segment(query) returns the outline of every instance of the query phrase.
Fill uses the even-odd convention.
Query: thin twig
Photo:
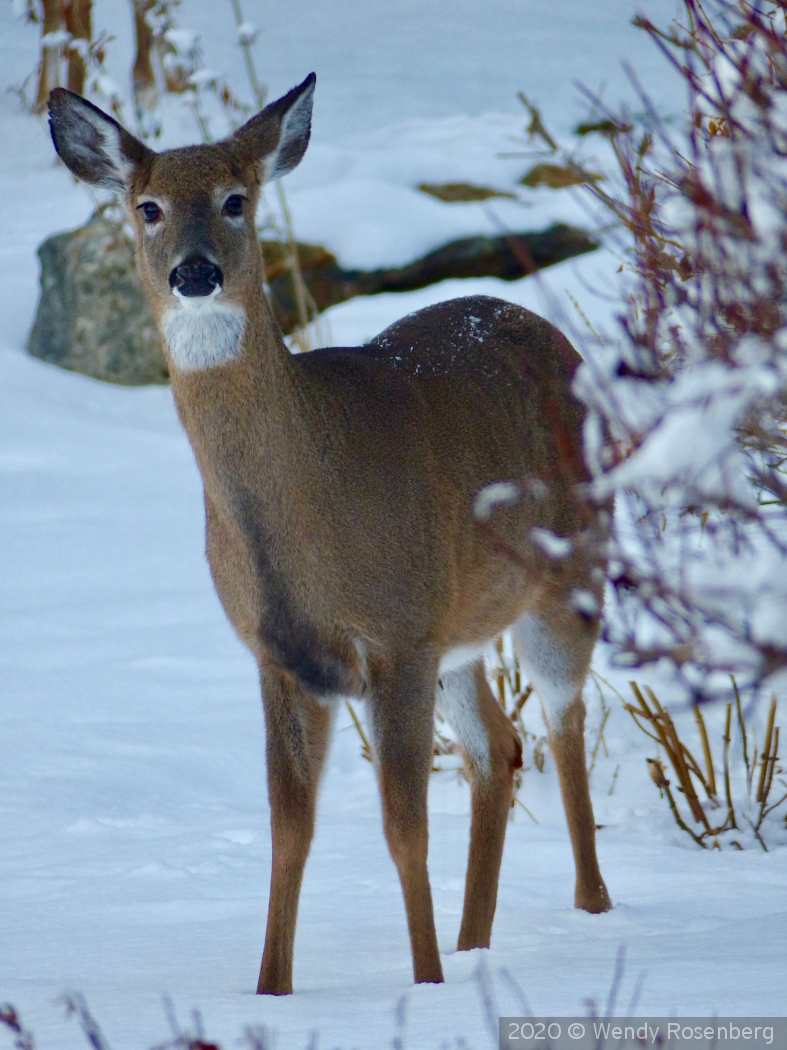
[[[518,797],[517,795],[514,795],[513,802],[517,804],[524,810],[534,823],[539,824],[538,820],[535,817],[530,811]]]
[[[699,707],[696,703],[693,708],[700,735],[703,751],[707,773],[707,787],[710,797],[716,797],[716,788],[715,775],[710,745],[704,720]]]
[[[603,740],[603,734],[606,723],[611,713],[611,708],[606,708],[604,712],[594,747],[592,752],[591,759],[588,769],[588,777],[592,774],[595,764],[599,748]],[[608,758],[608,753],[605,742],[604,747]]]
[[[766,801],[767,797],[765,789],[771,755],[771,747],[773,735],[774,723],[777,705],[776,697],[773,696],[770,705],[766,729],[765,740],[763,746],[761,758],[761,767],[756,799],[759,805]]]
[[[745,819],[746,819],[750,826],[757,840],[760,844],[762,848],[765,852],[769,852],[768,848],[758,829],[747,815]]]
[[[362,742],[361,755],[368,761],[372,762],[372,753],[370,745],[361,723],[350,701],[346,699],[345,703],[354,724],[356,730]]]
[[[732,703],[730,701],[726,708],[725,730],[723,739],[724,743],[723,760],[725,788],[725,794],[728,810],[728,822],[732,828],[737,829],[737,825],[731,791],[730,768],[729,756],[730,752]]]

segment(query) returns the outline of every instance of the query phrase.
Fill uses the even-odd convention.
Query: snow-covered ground
[[[787,853],[776,832],[772,851],[700,852],[678,831],[646,772],[645,757],[653,754],[612,692],[603,748],[592,777],[601,862],[616,908],[592,917],[571,908],[573,865],[552,764],[526,771],[522,797],[538,824],[518,808],[509,829],[492,950],[456,954],[468,829],[468,791],[451,773],[432,781],[430,865],[446,985],[413,987],[400,887],[382,837],[376,788],[348,718],[340,719],[321,796],[317,835],[306,872],[296,945],[295,996],[280,1000],[253,996],[263,937],[270,855],[262,722],[255,667],[222,617],[203,558],[200,480],[166,388],[114,388],[29,360],[22,351],[37,299],[36,246],[45,235],[79,224],[90,213],[90,199],[54,162],[46,130],[4,93],[0,102],[0,578],[0,1000],[15,1003],[44,1050],[85,1046],[57,999],[66,991],[82,991],[114,1050],[139,1050],[168,1037],[161,996],[169,993],[183,1021],[198,1007],[208,1036],[232,1047],[248,1025],[276,1030],[280,1050],[304,1047],[315,1030],[321,1047],[378,1047],[391,1044],[404,995],[404,1044],[410,1047],[490,1046],[475,973],[484,958],[503,1013],[520,1011],[501,970],[514,977],[535,1013],[580,1014],[588,997],[605,1004],[619,946],[628,953],[618,1009],[644,1015],[783,1014],[787,932]],[[493,207],[443,205],[414,191],[417,182],[471,179],[510,189],[527,162],[498,158],[524,123],[512,93],[520,87],[536,98],[563,135],[579,116],[573,80],[623,95],[619,58],[628,58],[667,112],[681,105],[645,39],[626,24],[635,7],[627,2],[376,3],[301,0],[269,10],[247,2],[246,15],[264,27],[261,68],[277,94],[315,67],[320,75],[314,145],[288,187],[298,234],[327,244],[347,266],[404,262],[452,237],[507,226],[538,229],[554,219],[583,220],[578,198],[542,190],[522,206],[497,201]],[[582,325],[568,292],[595,326],[609,324],[614,306],[591,290],[613,288],[618,259],[602,252],[521,282],[455,281],[411,294],[355,300],[329,312],[334,342],[359,343],[408,311],[444,298],[483,290]],[[14,22],[8,4],[0,8],[0,82],[19,83],[34,61],[35,32]],[[180,19],[201,31],[209,64],[234,70],[231,24],[212,19],[213,6],[187,0]],[[125,4],[97,3],[96,25],[123,25]],[[601,716],[593,685],[587,691],[591,744]],[[643,9],[664,23],[675,6],[651,1]],[[712,739],[720,740],[719,712],[709,713]],[[596,667],[607,677],[607,653],[599,651]],[[119,39],[116,77],[129,43]],[[525,722],[540,731],[530,702]],[[677,714],[691,739],[691,716]]]

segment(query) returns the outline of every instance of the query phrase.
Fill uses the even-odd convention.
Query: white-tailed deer
[[[261,185],[295,168],[309,144],[313,75],[222,142],[155,153],[90,103],[61,88],[50,95],[51,130],[57,151],[76,177],[122,193],[138,239],[140,276],[159,323],[170,365],[173,395],[203,478],[208,556],[215,585],[227,615],[259,663],[265,714],[273,854],[267,929],[258,992],[290,994],[298,894],[313,832],[316,797],[337,699],[348,696],[365,700],[380,788],[386,838],[402,884],[416,982],[443,981],[427,868],[427,791],[432,755],[435,704],[459,736],[472,795],[471,839],[459,949],[489,946],[514,773],[521,764],[520,739],[487,685],[481,653],[502,629],[512,627],[519,656],[544,705],[576,863],[575,906],[598,913],[611,907],[598,864],[584,750],[582,689],[597,636],[604,582],[603,541],[607,517],[583,496],[582,408],[571,392],[578,355],[553,325],[523,309],[486,296],[456,299],[405,317],[364,347],[324,349],[293,357],[288,351],[266,300],[255,216]],[[518,486],[488,487],[511,478]]]

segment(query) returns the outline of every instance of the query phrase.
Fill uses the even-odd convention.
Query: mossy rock
[[[68,369],[110,382],[133,385],[168,382],[168,370],[152,311],[143,293],[135,264],[133,239],[123,223],[98,211],[86,225],[76,230],[48,238],[38,249],[41,266],[41,297],[28,345],[29,354]]]
[[[520,184],[532,188],[546,186],[553,189],[557,189],[586,184],[602,180],[603,176],[597,173],[589,172],[575,165],[566,166],[548,163],[538,163],[520,180]]]
[[[272,284],[283,275],[291,273],[291,261],[292,249],[290,243],[273,240],[261,240],[260,244],[262,249],[267,283]],[[299,267],[303,275],[328,266],[337,266],[337,259],[323,246],[297,242],[296,246]]]
[[[515,194],[487,187],[464,182],[440,183],[424,183],[418,185],[420,191],[447,203],[481,202],[496,198],[517,199]]]

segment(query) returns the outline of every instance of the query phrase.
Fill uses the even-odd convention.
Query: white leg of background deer
[[[51,131],[58,153],[77,177],[121,193],[138,237],[140,274],[164,338],[175,400],[201,471],[205,494],[208,558],[218,593],[232,624],[259,662],[265,713],[273,856],[267,932],[258,991],[277,994],[292,992],[293,946],[300,884],[313,832],[316,795],[329,737],[331,708],[340,696],[360,697],[366,703],[381,794],[386,837],[402,883],[416,981],[442,981],[427,867],[427,797],[436,702],[458,733],[472,790],[471,844],[459,948],[489,946],[513,775],[522,762],[518,736],[489,691],[479,653],[503,629],[514,624],[517,647],[545,708],[575,855],[577,906],[599,913],[611,906],[597,863],[584,753],[581,691],[597,634],[603,587],[604,516],[583,497],[582,409],[570,390],[578,357],[556,328],[525,310],[485,296],[454,300],[407,317],[364,346],[289,355],[263,292],[263,265],[254,222],[261,184],[293,169],[309,144],[314,75],[221,142],[155,153],[90,103],[60,88],[50,96]],[[507,478],[517,480],[514,494],[483,523],[473,514],[480,491]]]

